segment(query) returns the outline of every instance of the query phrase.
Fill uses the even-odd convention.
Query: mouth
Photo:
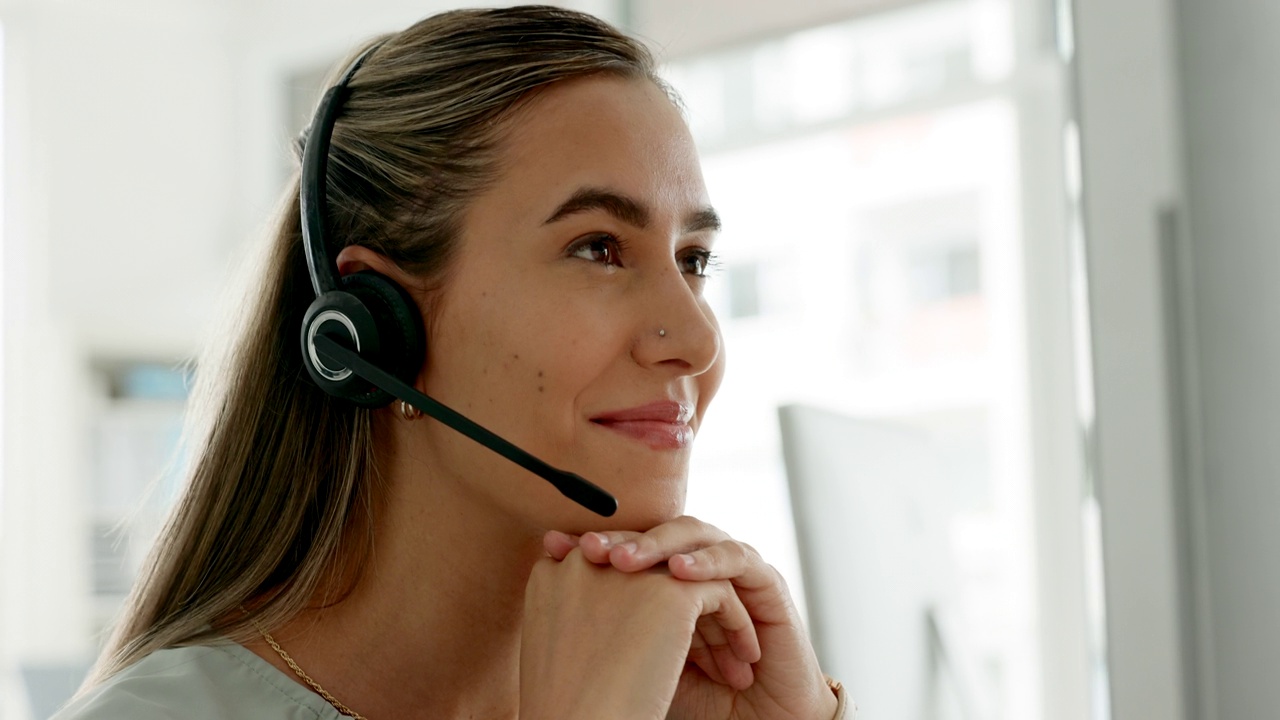
[[[693,416],[693,410],[691,405],[669,401],[661,401],[646,405],[607,413],[590,419],[593,424],[641,443],[655,450],[677,450],[686,448],[692,443],[694,434],[689,422]]]

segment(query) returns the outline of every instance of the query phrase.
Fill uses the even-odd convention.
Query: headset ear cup
[[[328,394],[362,404],[369,402],[370,383],[340,364],[332,363],[318,353],[313,342],[314,336],[323,334],[338,339],[364,356],[372,358],[378,356],[380,339],[377,324],[369,309],[362,300],[345,291],[336,290],[322,294],[309,306],[304,317],[300,339],[304,366],[315,383]]]
[[[393,401],[394,397],[343,367],[328,367],[315,350],[312,335],[327,334],[339,337],[368,361],[408,384],[415,382],[425,356],[425,332],[417,304],[403,288],[386,277],[371,271],[364,271],[342,278],[342,289],[325,293],[314,301],[305,314],[301,338],[304,365],[315,383],[327,393],[365,407],[382,407]]]
[[[369,311],[375,324],[378,337],[377,348],[368,360],[411,386],[416,380],[425,357],[425,333],[420,310],[416,302],[404,288],[387,277],[373,271],[362,271],[342,278],[343,290],[358,299]],[[394,399],[391,395],[375,388],[368,393],[352,399],[360,405],[372,407],[384,406]]]

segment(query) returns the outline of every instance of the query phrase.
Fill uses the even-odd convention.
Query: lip
[[[641,406],[604,413],[590,419],[593,424],[641,442],[656,450],[673,450],[688,447],[693,441],[693,431],[688,422],[693,418],[692,406],[672,401],[659,401]]]

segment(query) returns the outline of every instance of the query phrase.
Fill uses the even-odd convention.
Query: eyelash
[[[629,245],[623,238],[607,233],[597,233],[585,237],[574,243],[569,249],[568,253],[572,256],[577,256],[579,252],[595,244],[606,243],[611,249],[607,251],[611,257],[608,261],[588,260],[592,262],[598,262],[615,267],[622,267],[619,257],[627,253]],[[710,277],[709,272],[719,267],[719,260],[717,255],[709,250],[697,248],[691,250],[681,257],[681,263],[690,258],[695,258],[700,261],[698,270],[687,274],[704,279]]]
[[[691,274],[699,278],[707,278],[711,276],[712,272],[718,269],[720,265],[718,256],[714,253],[705,249],[695,249],[690,251],[681,259],[695,258],[700,261],[700,267],[698,271]]]

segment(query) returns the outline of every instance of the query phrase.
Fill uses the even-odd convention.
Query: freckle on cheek
[[[538,386],[538,391],[540,392],[544,392],[544,386],[540,386],[542,385]]]

